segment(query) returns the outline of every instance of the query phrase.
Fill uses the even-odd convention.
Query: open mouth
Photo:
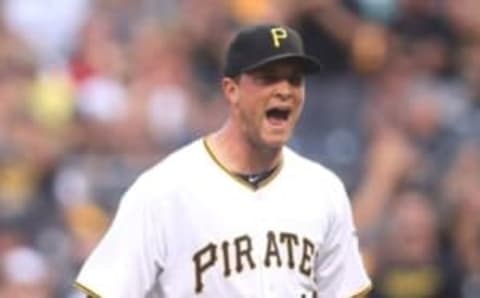
[[[273,124],[280,124],[288,120],[291,113],[290,109],[286,108],[271,108],[266,111],[266,116],[269,122]]]

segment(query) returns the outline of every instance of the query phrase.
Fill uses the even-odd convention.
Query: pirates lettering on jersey
[[[283,267],[291,269],[295,268],[303,275],[309,278],[312,277],[315,251],[315,246],[313,242],[307,238],[301,238],[295,234],[286,232],[276,233],[272,231],[268,231],[265,238],[266,244],[265,252],[262,260],[255,260],[253,256],[254,247],[252,239],[247,235],[238,236],[230,240],[222,241],[219,245],[212,243],[207,244],[196,252],[192,258],[194,267],[195,279],[195,291],[197,294],[201,293],[205,285],[204,278],[210,268],[217,266],[222,266],[223,273],[226,278],[235,273],[239,274],[246,270],[254,270],[259,264],[255,262],[262,262],[265,267],[269,268],[275,266],[279,268]],[[234,259],[234,265],[230,262]],[[220,258],[223,262],[218,262]]]

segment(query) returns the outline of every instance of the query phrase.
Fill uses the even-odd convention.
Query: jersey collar
[[[206,150],[208,154],[217,166],[225,173],[235,181],[239,183],[253,191],[256,191],[262,188],[268,184],[276,178],[280,172],[283,166],[283,157],[280,161],[279,165],[275,167],[274,171],[270,175],[255,186],[249,183],[240,177],[235,173],[229,170],[225,165],[220,162],[213,151],[208,144],[206,138],[203,138],[203,143]]]

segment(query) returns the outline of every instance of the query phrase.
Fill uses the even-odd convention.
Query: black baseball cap
[[[313,57],[306,55],[304,51],[303,42],[298,32],[288,26],[272,24],[261,24],[244,28],[238,32],[231,42],[227,51],[224,72],[224,76],[229,77],[234,77],[242,73],[250,71],[267,64],[273,62],[286,59],[291,59],[298,60],[303,66],[306,74],[317,72],[321,69],[321,64]]]

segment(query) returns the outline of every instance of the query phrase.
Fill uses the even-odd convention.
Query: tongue
[[[267,118],[270,124],[278,126],[278,125],[282,125],[285,121],[286,120],[280,117],[275,117],[271,116]]]

